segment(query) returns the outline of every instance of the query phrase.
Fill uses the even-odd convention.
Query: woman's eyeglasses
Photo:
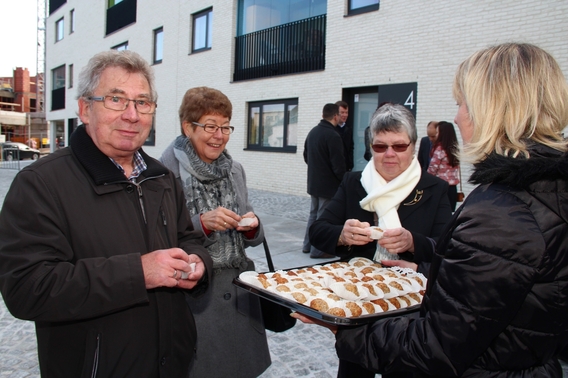
[[[389,147],[392,147],[393,150],[398,153],[405,152],[408,148],[411,143],[407,143],[409,144],[395,144],[391,145],[383,144],[374,144],[371,146],[373,150],[377,153],[382,153],[386,152]]]
[[[195,122],[191,123],[195,125],[204,128],[205,131],[209,133],[215,133],[219,129],[221,130],[222,134],[228,135],[232,133],[234,131],[234,127],[232,126],[219,126],[212,124],[202,124]]]

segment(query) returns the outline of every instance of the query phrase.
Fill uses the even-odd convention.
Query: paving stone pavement
[[[298,323],[294,328],[282,333],[267,332],[272,361],[272,365],[259,377],[264,378],[291,378],[295,377],[318,378],[331,378],[336,376],[338,361],[335,352],[333,335],[325,328]],[[276,269],[284,269],[314,264],[314,260],[301,252],[303,238],[311,200],[304,196],[294,196],[250,189],[249,194],[255,211],[263,223]],[[16,319],[9,313],[0,296],[0,378],[34,378],[39,377],[35,331],[33,323]],[[2,203],[11,182],[17,171],[4,169],[0,169],[0,203]],[[247,253],[255,262],[257,271],[266,271],[267,267],[262,246],[247,249]],[[568,378],[568,365],[563,364],[564,376]]]

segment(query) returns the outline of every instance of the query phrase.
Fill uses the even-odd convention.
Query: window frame
[[[244,150],[261,151],[287,153],[297,153],[297,140],[298,124],[296,121],[296,145],[289,145],[288,142],[290,123],[290,114],[292,107],[299,108],[299,98],[287,98],[285,99],[255,101],[249,102],[247,108],[247,130],[246,141],[247,145]],[[264,131],[265,127],[263,124],[264,107],[268,105],[276,105],[279,104],[284,104],[284,115],[282,135],[283,139],[283,143],[282,147],[266,146],[262,144],[264,137]],[[253,126],[251,113],[252,109],[259,107],[258,127],[259,139],[260,144],[251,143],[250,138]]]
[[[71,9],[69,15],[70,20],[69,24],[69,30],[70,28],[69,34],[70,34],[74,33],[75,29],[75,9]]]
[[[158,64],[162,63],[163,60],[164,34],[163,26],[153,30],[153,64]],[[159,60],[158,57],[158,51],[159,53]]]
[[[213,7],[197,12],[191,15],[192,25],[191,52],[194,53],[210,50],[212,47],[212,39]],[[196,34],[197,20],[201,18],[205,16],[205,33],[204,31],[205,39],[204,47],[196,48],[196,37],[198,34],[197,32]]]
[[[73,64],[69,64],[68,67],[68,80],[67,78],[68,85],[68,89],[73,88],[73,80],[74,68]]]
[[[127,41],[120,44],[116,45],[110,48],[113,50],[121,51],[124,50],[128,50],[128,41]]]
[[[155,128],[156,118],[154,115],[152,118],[152,123],[150,131],[147,138],[144,142],[143,146],[155,146],[156,136],[156,130]]]
[[[51,111],[53,111],[65,109],[66,85],[66,68],[65,63],[51,70]]]
[[[56,21],[55,24],[55,43],[59,42],[59,41],[63,40],[64,36],[64,17],[62,17]]]
[[[378,3],[369,5],[356,8],[355,7],[354,9],[352,4],[353,0],[348,0],[348,16],[361,14],[374,11],[378,11],[380,8],[380,0],[377,0],[377,2]]]
[[[66,75],[65,64],[64,64],[52,69],[52,81],[51,86],[52,90],[56,90],[58,89],[65,88],[66,82]],[[61,77],[56,78],[57,72],[62,73],[62,83],[61,81]],[[60,86],[55,86],[59,81]]]

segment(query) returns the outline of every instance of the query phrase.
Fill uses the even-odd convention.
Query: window
[[[49,3],[49,12],[50,16],[52,14],[63,5],[66,3],[66,0],[50,0]]]
[[[298,116],[298,99],[288,99],[282,100],[255,102],[249,104],[248,134],[247,149],[289,152],[296,152],[297,140]]]
[[[212,45],[212,19],[213,15],[212,12],[212,8],[204,11],[197,13],[193,15],[193,41],[192,52],[196,52],[208,49],[210,49]]]
[[[153,59],[153,63],[156,64],[161,63],[163,58],[163,28],[159,28],[155,30],[154,31],[154,40]]]
[[[106,36],[130,25],[136,23],[137,4],[137,0],[108,0],[108,7],[106,11]]]
[[[68,88],[72,88],[73,86],[73,64],[70,64],[68,67]]]
[[[349,0],[349,5],[348,14],[350,15],[359,14],[367,12],[374,11],[379,9],[379,0]]]
[[[238,21],[237,34],[238,36],[297,21],[317,16],[325,15],[327,12],[327,0],[239,0],[238,5]]]
[[[128,42],[124,42],[124,43],[117,45],[113,47],[110,48],[118,51],[127,50],[128,50]]]
[[[56,21],[56,34],[55,32],[56,38],[55,42],[62,40],[64,36],[64,18],[62,18]]]
[[[144,143],[144,146],[155,146],[155,117],[153,117],[151,130],[147,138]]]
[[[52,111],[66,108],[65,107],[65,64],[52,70],[52,80],[51,103],[51,109]]]
[[[54,90],[62,88],[66,87],[65,86],[65,66],[63,65],[59,67],[52,70],[52,89]]]
[[[70,12],[70,19],[69,26],[70,30],[69,33],[72,34],[75,30],[75,11],[73,8]]]

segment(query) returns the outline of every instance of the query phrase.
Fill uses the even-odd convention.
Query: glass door
[[[353,130],[354,152],[354,166],[353,171],[362,171],[368,162],[364,158],[365,149],[364,134],[365,130],[370,123],[371,117],[375,111],[378,105],[378,91],[371,93],[354,93],[352,98]]]

